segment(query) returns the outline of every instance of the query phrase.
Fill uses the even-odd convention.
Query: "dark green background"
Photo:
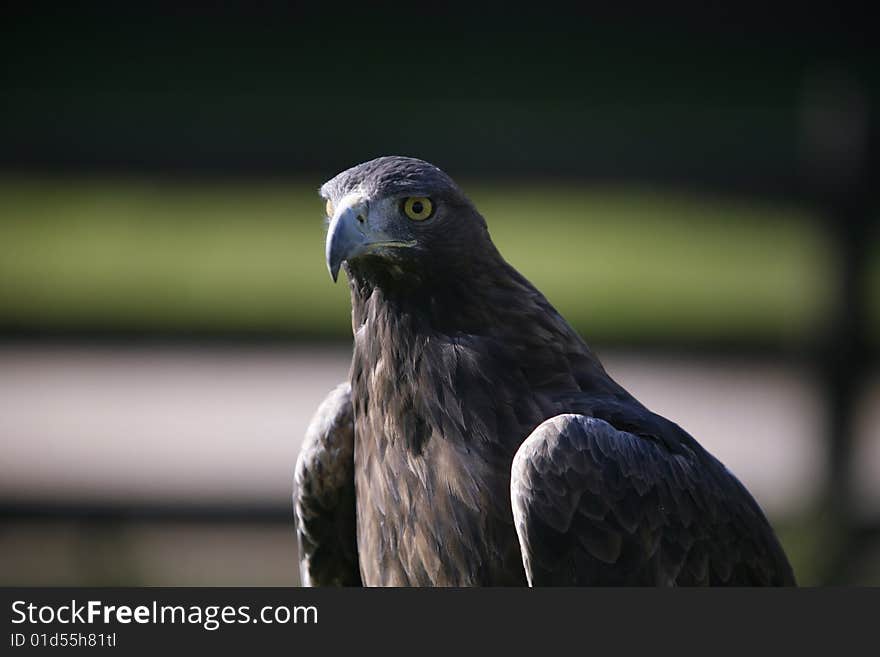
[[[463,183],[487,216],[499,246],[584,333],[602,340],[754,341],[792,344],[820,333],[833,289],[835,256],[829,249],[822,180],[813,175],[804,133],[805,107],[818,83],[858,88],[870,116],[876,116],[878,76],[867,22],[847,7],[812,8],[808,11],[707,5],[558,8],[544,4],[525,14],[503,4],[474,7],[314,6],[306,3],[87,3],[71,7],[28,2],[6,8],[0,41],[4,77],[0,127],[0,330],[10,333],[81,332],[240,334],[322,338],[348,335],[345,292],[326,283],[321,260],[321,205],[312,191],[342,168],[381,154],[417,155],[438,164]]]
[[[878,79],[867,25],[844,6],[792,13],[781,10],[692,6],[656,8],[647,3],[626,10],[599,6],[562,9],[547,7],[524,14],[504,5],[468,9],[338,5],[322,9],[294,3],[181,3],[139,10],[139,3],[46,11],[29,3],[11,11],[3,23],[2,55],[6,71],[0,161],[5,167],[164,171],[307,171],[325,174],[384,152],[424,156],[459,174],[647,178],[753,184],[769,191],[796,188],[799,164],[799,108],[811,79],[831,68],[854,78],[873,95]]]

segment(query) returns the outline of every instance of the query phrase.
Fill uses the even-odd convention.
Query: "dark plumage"
[[[484,219],[448,176],[428,163],[411,158],[385,157],[346,170],[321,187],[331,212],[327,243],[328,266],[334,279],[341,264],[351,287],[354,348],[349,385],[335,389],[315,415],[297,465],[295,502],[304,582],[313,584],[418,585],[620,585],[793,585],[792,569],[760,508],[736,478],[679,426],[647,410],[609,376],[581,338],[531,284],[502,259],[491,240]]]

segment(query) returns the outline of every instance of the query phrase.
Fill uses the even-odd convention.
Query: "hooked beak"
[[[413,246],[414,242],[395,240],[379,231],[372,229],[368,220],[368,213],[365,203],[356,202],[342,207],[333,218],[329,226],[326,240],[325,251],[327,267],[333,281],[337,281],[338,273],[342,263],[362,255],[374,252],[384,247],[404,247]]]

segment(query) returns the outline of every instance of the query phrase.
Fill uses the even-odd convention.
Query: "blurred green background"
[[[3,220],[0,224],[0,325],[8,328],[38,326],[47,329],[269,334],[316,339],[350,338],[347,288],[331,285],[324,266],[322,204],[315,191],[321,180],[221,184],[24,178],[0,180]],[[538,183],[514,185],[461,182],[489,222],[491,233],[507,259],[533,281],[583,334],[597,341],[753,341],[759,343],[805,342],[824,330],[834,272],[824,230],[813,211],[791,204],[659,191],[636,187]],[[877,288],[878,248],[872,256],[873,285]],[[880,293],[871,295],[875,321]]]

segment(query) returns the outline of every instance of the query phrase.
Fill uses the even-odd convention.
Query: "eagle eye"
[[[417,221],[423,221],[431,217],[433,213],[433,203],[428,197],[409,197],[403,200],[403,210],[405,214],[410,220]]]

